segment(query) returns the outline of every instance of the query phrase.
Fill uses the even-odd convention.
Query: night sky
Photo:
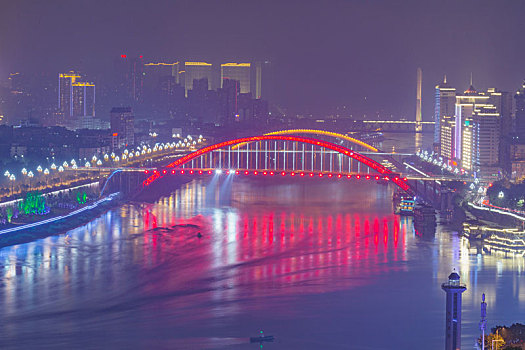
[[[95,76],[110,70],[114,58],[123,53],[130,55],[142,54],[147,61],[190,59],[239,61],[266,59],[272,61],[274,69],[274,102],[292,113],[328,114],[334,111],[335,107],[345,105],[356,111],[375,111],[414,118],[416,69],[423,68],[423,117],[429,121],[432,117],[434,87],[446,73],[450,83],[462,90],[466,89],[471,71],[477,90],[493,86],[505,90],[517,90],[525,76],[525,1],[421,1],[365,1],[251,0],[223,1],[91,0],[87,1],[55,0],[12,1],[2,0],[0,7],[0,76],[4,78],[9,72],[18,71],[29,73],[48,72],[53,74],[74,68]]]

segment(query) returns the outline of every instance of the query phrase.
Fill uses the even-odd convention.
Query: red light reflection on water
[[[252,213],[246,212],[239,216],[234,215],[235,222],[230,221],[225,214],[219,222],[212,216],[207,219],[212,222],[208,239],[197,240],[198,244],[191,253],[205,258],[199,262],[196,271],[212,271],[216,268],[231,270],[228,274],[228,285],[249,290],[250,295],[281,293],[300,293],[321,292],[356,287],[365,283],[375,275],[394,268],[403,269],[403,265],[393,267],[383,263],[405,259],[406,226],[394,215],[379,216],[373,215],[340,213],[310,216],[303,213],[265,211]],[[149,227],[150,237],[149,241],[156,250],[178,249],[178,244],[183,244],[185,240],[175,237],[167,240],[154,231],[156,219],[153,213],[146,212],[144,216],[144,226]],[[279,239],[275,244],[272,236],[277,228]],[[175,218],[174,222],[185,222],[183,218]],[[294,288],[284,288],[285,284]],[[219,266],[213,261],[220,261]],[[373,245],[369,244],[371,238]]]

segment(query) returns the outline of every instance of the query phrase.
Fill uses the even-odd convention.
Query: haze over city
[[[307,0],[209,0],[24,0],[0,2],[0,349],[42,349],[431,349],[525,350],[525,114],[525,1]]]
[[[93,1],[53,1],[49,2],[31,1],[3,2],[0,19],[0,76],[15,71],[57,74],[60,70],[79,69],[94,78],[102,77],[112,69],[112,59],[122,54],[142,55],[149,61],[191,60],[200,59],[213,61],[230,60],[270,60],[273,64],[275,79],[275,102],[291,114],[313,114],[322,116],[335,112],[335,108],[346,105],[358,114],[379,112],[386,115],[409,118],[416,112],[414,103],[416,68],[421,67],[423,71],[423,119],[432,120],[434,86],[447,75],[449,81],[465,91],[472,72],[476,88],[497,87],[504,90],[516,90],[525,74],[524,57],[525,47],[520,44],[525,27],[523,16],[525,5],[522,1],[453,1],[433,2],[409,0],[403,1],[225,1]]]

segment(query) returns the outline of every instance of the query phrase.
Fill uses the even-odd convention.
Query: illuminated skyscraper
[[[263,99],[267,101],[271,100],[271,90],[272,80],[271,61],[257,61],[255,65],[254,79],[253,80],[255,84],[252,90],[255,92],[255,99]]]
[[[73,85],[78,79],[79,81],[81,77],[77,72],[71,71],[67,73],[60,73],[58,81],[58,110],[64,117],[69,118],[73,116]]]
[[[440,120],[440,154],[444,159],[449,160],[454,159],[455,149],[454,151],[455,143],[455,139],[454,141],[455,133],[455,119],[453,116],[449,116],[443,115]]]
[[[87,82],[80,81],[81,77],[80,74],[70,71],[71,72],[59,74],[58,101],[58,112],[67,120],[75,117],[94,116],[95,114],[95,84]]]
[[[454,126],[450,126],[451,117],[444,115],[440,118],[442,155],[454,166],[459,166],[466,170],[476,173],[478,177],[489,178],[500,171],[500,156],[502,121],[502,111],[508,114],[508,94],[496,91],[496,89],[489,89],[485,92],[477,92],[471,83],[470,87],[463,94],[456,94],[455,103]],[[453,129],[453,137],[448,138],[449,129]],[[447,142],[452,142],[451,146]],[[450,92],[446,89],[445,93]]]
[[[462,293],[466,290],[466,286],[460,283],[460,277],[456,272],[452,272],[449,276],[447,282],[442,284],[442,288],[446,293],[446,313],[445,336],[445,350],[457,350],[461,349],[461,305]]]
[[[185,62],[184,68],[185,92],[187,97],[189,89],[190,91],[193,87],[193,81],[205,78],[208,80],[208,90],[212,90],[212,64],[205,62]]]
[[[417,68],[417,81],[416,102],[416,132],[421,132],[422,130],[422,114],[421,110],[422,106],[422,96],[421,92],[422,84],[422,72],[421,68]]]
[[[240,93],[250,93],[251,91],[250,87],[251,63],[225,63],[221,65],[221,88],[223,87],[223,83],[225,79],[235,80],[239,82],[240,86]]]
[[[489,96],[485,94],[476,91],[471,82],[470,87],[462,94],[456,94],[455,113],[455,135],[454,139],[455,143],[454,148],[454,160],[459,162],[461,160],[463,152],[463,133],[464,127],[472,117],[476,106],[486,106],[489,102]]]
[[[72,84],[73,115],[76,117],[91,116],[95,116],[95,86],[93,83],[83,82],[76,82]]]
[[[447,84],[446,76],[445,75],[443,82],[435,87],[435,98],[434,119],[435,123],[434,138],[434,144],[440,144],[440,139],[441,129],[440,125],[442,117],[453,117],[455,114],[456,90],[455,88],[451,87]]]

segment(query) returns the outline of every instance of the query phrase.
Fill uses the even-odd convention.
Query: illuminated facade
[[[252,90],[254,91],[256,99],[263,99],[267,101],[271,101],[271,84],[272,79],[271,62],[269,61],[259,61],[254,64],[255,68],[254,77],[254,86]]]
[[[434,144],[440,144],[440,136],[441,132],[440,125],[441,118],[446,116],[449,117],[453,117],[455,114],[456,89],[448,85],[445,76],[443,82],[435,87],[435,101],[434,118],[435,122],[434,139]]]
[[[473,167],[473,162],[476,157],[473,153],[477,151],[476,147],[473,143],[475,139],[474,132],[474,125],[471,119],[467,119],[462,127],[463,131],[462,132],[462,139],[461,141],[462,145],[461,166],[462,168],[470,171]]]
[[[455,117],[443,115],[440,120],[440,155],[445,159],[449,160],[454,158],[455,132]]]
[[[84,116],[95,116],[95,86],[93,83],[83,82],[76,82],[72,84],[72,88],[73,114],[75,117]]]
[[[473,150],[471,152],[475,165],[481,169],[489,167],[497,167],[499,163],[500,123],[501,116],[496,107],[492,105],[493,106],[485,106],[475,109],[472,119],[474,127],[472,146]]]
[[[449,164],[460,166],[467,171],[479,172],[483,170],[497,171],[500,161],[502,120],[502,111],[510,116],[510,110],[507,95],[494,89],[489,89],[485,92],[477,92],[472,85],[462,94],[456,93],[456,89],[447,85],[445,78],[442,84],[436,86],[435,101],[435,117],[439,116],[439,144],[439,153]]]
[[[221,65],[221,89],[223,86],[224,80],[228,80],[227,79],[239,81],[240,85],[240,93],[250,93],[251,91],[250,75],[251,75],[251,63],[225,63]]]
[[[199,80],[205,78],[208,80],[208,90],[212,90],[212,64],[205,62],[185,62],[184,67],[184,78],[185,92],[188,97],[188,91],[193,89],[193,80]]]
[[[95,116],[95,84],[87,82],[80,81],[81,77],[78,73],[71,71],[71,72],[59,74],[58,99],[58,112],[64,119],[67,122],[74,118],[90,116],[91,117]]]
[[[65,117],[73,117],[73,103],[72,99],[73,95],[73,84],[78,80],[80,80],[81,76],[73,71],[66,73],[60,73],[58,81],[58,111]]]

